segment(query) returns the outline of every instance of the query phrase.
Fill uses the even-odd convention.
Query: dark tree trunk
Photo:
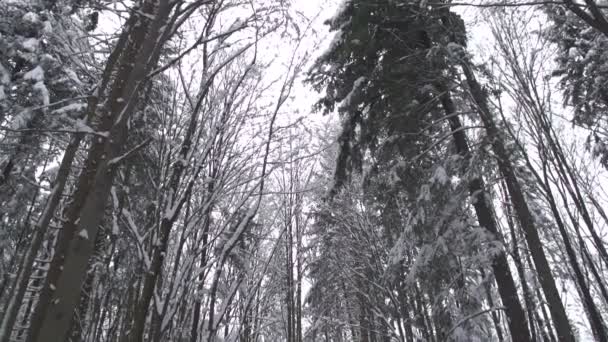
[[[28,342],[64,342],[72,320],[74,310],[77,305],[89,260],[94,250],[94,245],[115,174],[117,168],[109,162],[120,155],[128,137],[128,123],[129,115],[137,104],[141,86],[150,69],[156,65],[160,51],[156,43],[164,39],[162,29],[165,25],[172,6],[167,0],[149,1],[144,3],[139,11],[134,11],[114,51],[119,51],[120,57],[116,67],[109,61],[105,73],[114,73],[109,89],[100,89],[101,96],[107,96],[104,107],[98,109],[99,125],[95,128],[100,132],[108,132],[108,138],[93,139],[84,168],[79,178],[72,203],[69,206],[54,258],[31,324]],[[130,99],[127,103],[123,99]]]
[[[516,230],[516,225],[512,217],[513,216],[507,191],[504,182],[500,183],[505,204],[504,206],[507,218],[507,223],[509,228],[511,241],[513,242],[512,253],[513,259],[517,270],[521,285],[528,316],[529,328],[531,332],[531,337],[533,341],[537,341],[536,331],[536,327],[534,323],[534,312],[535,308],[534,304],[534,298],[529,288],[523,263],[522,263]]]
[[[539,276],[539,280],[544,292],[558,336],[561,341],[574,342],[575,338],[558,290],[543,248],[537,228],[518,180],[499,132],[493,120],[492,115],[488,107],[486,94],[477,81],[469,65],[466,61],[462,65],[472,100],[478,111],[480,117],[491,140],[492,148],[497,158],[498,167],[505,180],[515,211],[522,227]]]
[[[492,261],[492,267],[502,302],[506,309],[507,319],[510,333],[513,339],[517,341],[531,341],[530,334],[523,309],[519,300],[516,287],[507,260],[506,255],[504,251],[494,257]],[[488,202],[485,190],[484,181],[480,178],[475,178],[470,181],[469,186],[469,193],[474,197],[473,204],[480,226],[486,228],[497,240],[501,236],[498,230],[495,219],[492,213],[491,206]],[[455,107],[445,87],[441,86],[442,95],[441,102],[449,121],[457,151],[466,160],[470,159],[470,151],[465,133],[462,128],[459,118],[456,114]]]

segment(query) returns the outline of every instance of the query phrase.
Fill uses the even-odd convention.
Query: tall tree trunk
[[[534,298],[528,284],[526,275],[520,253],[515,223],[513,219],[512,209],[510,205],[510,199],[504,181],[500,181],[502,196],[505,202],[504,207],[507,219],[507,224],[509,228],[510,236],[513,245],[512,250],[512,254],[522,289],[527,312],[528,316],[529,328],[531,332],[531,337],[533,341],[537,341],[536,331],[536,327],[534,323]]]
[[[534,311],[536,315],[538,324],[542,335],[548,337],[550,342],[557,342],[551,322],[549,315],[546,310],[543,298],[539,284],[535,280],[531,286],[531,290],[534,290],[538,299],[539,303],[537,303]],[[533,261],[531,259],[530,253],[524,253],[526,264],[529,269],[531,269],[531,274],[537,274],[534,265]],[[536,280],[537,276],[532,279]],[[521,243],[525,245],[525,242]]]
[[[296,218],[296,286],[295,300],[296,302],[295,306],[296,316],[296,323],[295,327],[296,333],[296,337],[295,342],[303,342],[302,329],[302,284],[303,274],[302,267],[303,269],[302,260],[302,230],[299,212]]]
[[[211,181],[208,186],[208,199],[209,203],[204,213],[202,235],[202,242],[203,250],[201,251],[200,266],[201,273],[198,278],[197,293],[198,296],[195,300],[193,310],[193,318],[190,335],[190,342],[197,342],[200,328],[199,322],[201,321],[200,315],[202,307],[202,301],[201,297],[204,287],[205,276],[202,270],[206,267],[208,261],[209,239],[209,232],[211,225],[211,213],[213,209],[211,202],[215,186],[213,181]],[[212,178],[214,180],[217,173],[213,171]]]
[[[32,271],[37,254],[43,242],[50,223],[56,211],[69,176],[71,167],[83,135],[79,134],[71,140],[67,147],[63,158],[58,170],[52,191],[45,206],[44,210],[35,225],[32,240],[19,268],[14,284],[11,291],[11,295],[4,311],[4,315],[0,327],[0,342],[9,342],[10,337],[14,324],[16,320],[19,308],[23,300]]]
[[[157,64],[161,43],[166,39],[164,29],[173,4],[166,0],[148,0],[129,18],[122,36],[116,49],[120,50],[120,60],[115,69],[113,65],[105,72],[115,73],[108,89],[100,89],[101,96],[107,96],[104,107],[98,109],[97,115],[101,123],[95,128],[100,132],[107,132],[107,138],[99,137],[93,140],[84,168],[79,178],[74,195],[74,199],[68,208],[62,231],[63,238],[58,241],[56,252],[31,324],[28,341],[33,342],[64,342],[72,319],[72,314],[78,302],[88,263],[94,249],[94,245],[117,167],[109,163],[119,156],[128,136],[128,120],[138,101],[138,95],[149,70]]]
[[[499,169],[504,178],[512,200],[515,211],[523,229],[534,262],[539,275],[539,280],[543,289],[556,330],[560,341],[574,342],[575,338],[547,259],[535,223],[520,185],[499,132],[493,120],[492,115],[488,107],[486,94],[477,81],[468,62],[464,62],[462,66],[470,92],[471,97],[478,111],[480,117],[491,140],[492,149],[496,155]]]
[[[505,306],[509,330],[513,340],[525,342],[531,340],[525,315],[518,296],[516,287],[507,260],[505,252],[502,251],[492,259],[492,267],[501,299],[504,306]],[[473,204],[479,224],[491,233],[497,239],[501,238],[489,203],[485,194],[485,186],[483,180],[479,177],[469,181],[469,191],[472,197],[474,197]],[[447,90],[444,86],[440,86],[440,90],[444,93],[441,97],[441,102],[449,122],[457,151],[466,160],[470,160],[470,151],[466,137],[453,103]]]
[[[492,311],[491,316],[496,332],[497,337],[499,342],[503,342],[504,338],[501,325],[499,313]],[[492,291],[490,283],[484,280],[484,288],[489,307],[492,308],[495,306],[494,301],[492,297]],[[485,272],[480,268],[481,277],[485,279]],[[535,337],[532,337],[533,342]]]
[[[592,297],[591,291],[584,276],[574,249],[570,240],[570,238],[557,207],[551,189],[547,187],[547,195],[549,204],[564,245],[570,266],[574,273],[575,279],[579,289],[579,294],[582,298],[592,330],[597,341],[604,342],[608,342],[608,337],[605,330],[605,325],[599,310],[596,305]],[[549,185],[545,165],[545,182]]]
[[[287,314],[286,330],[287,336],[287,342],[294,342],[294,322],[293,289],[293,263],[292,259],[293,249],[292,251],[293,243],[293,236],[292,213],[290,209],[292,208],[292,203],[283,203],[286,209],[285,218],[286,227],[285,252],[285,271],[286,279],[285,298]],[[287,195],[291,198],[291,196]]]

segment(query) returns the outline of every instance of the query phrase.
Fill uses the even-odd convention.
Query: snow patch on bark
[[[83,239],[88,240],[89,238],[89,237],[88,233],[86,229],[81,229],[79,233],[78,234],[79,237]]]

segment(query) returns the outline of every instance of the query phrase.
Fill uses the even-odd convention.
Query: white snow
[[[29,12],[25,14],[22,19],[27,22],[34,23],[36,23],[40,21],[39,17],[36,13],[30,12]]]
[[[64,70],[64,71],[67,76],[78,85],[81,86],[83,85],[82,81],[80,80],[75,71],[69,68],[68,68]]]
[[[44,79],[44,71],[40,66],[36,66],[35,68],[31,70],[24,74],[23,79],[28,80],[39,81],[43,81]]]
[[[0,84],[8,84],[10,81],[10,76],[8,72],[0,62]]]
[[[45,106],[48,106],[50,103],[50,95],[48,90],[46,86],[42,81],[38,81],[34,86],[33,88],[40,94],[42,101]]]
[[[431,183],[435,183],[436,182],[442,185],[445,185],[448,180],[448,178],[447,174],[445,170],[442,166],[438,166],[435,170],[432,177],[431,178]]]
[[[337,48],[343,41],[343,31],[339,30],[340,31],[336,31],[329,45],[329,47],[326,52],[327,53],[328,53]],[[325,55],[326,54],[322,55],[325,56]]]
[[[81,229],[79,233],[78,232],[78,236],[82,238],[83,239],[88,240],[89,238],[88,233],[86,229]]]
[[[81,119],[80,119],[75,121],[74,127],[78,132],[89,133],[94,133],[96,132]]]
[[[22,47],[26,50],[30,52],[34,52],[38,49],[39,45],[39,40],[35,38],[27,38],[29,39],[25,39],[22,43]]]
[[[347,107],[351,105],[352,98],[358,91],[363,83],[367,80],[366,78],[362,76],[357,79],[353,82],[353,86],[351,90],[347,95],[342,101],[340,106],[343,107]]]
[[[18,130],[23,128],[27,126],[28,122],[32,119],[32,113],[30,110],[26,109],[20,112],[13,118],[11,123],[10,128],[14,130]]]
[[[71,114],[69,113],[79,112],[87,107],[87,105],[83,103],[73,103],[68,105],[67,105],[57,109],[53,111],[53,113],[62,115],[63,114]]]
[[[49,22],[51,21],[45,21],[43,24],[43,30],[42,28],[43,33],[48,34],[52,33],[53,32],[53,28],[51,23]]]

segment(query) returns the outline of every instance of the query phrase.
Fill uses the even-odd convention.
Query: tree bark
[[[63,239],[59,240],[56,253],[31,325],[28,341],[35,342],[64,342],[81,292],[80,287],[84,280],[89,260],[94,250],[94,244],[104,212],[116,169],[109,161],[119,157],[128,135],[128,119],[136,104],[141,85],[150,69],[156,65],[160,51],[159,42],[163,43],[165,25],[172,6],[168,0],[149,0],[143,4],[139,11],[134,11],[123,33],[128,38],[122,47],[119,40],[120,58],[117,69],[111,68],[105,72],[116,72],[110,84],[106,105],[99,109],[97,115],[100,121],[96,128],[100,132],[107,132],[108,138],[100,138],[94,139],[75,191],[74,199],[67,211],[67,218],[62,231]],[[100,89],[102,95],[106,89]]]
[[[32,240],[21,264],[7,304],[0,328],[0,342],[9,342],[10,336],[18,313],[19,307],[22,303],[33,268],[36,256],[42,244],[49,225],[60,202],[63,191],[67,182],[71,167],[75,157],[82,136],[78,135],[69,143],[59,168],[53,189],[48,199],[44,210],[35,225]]]

